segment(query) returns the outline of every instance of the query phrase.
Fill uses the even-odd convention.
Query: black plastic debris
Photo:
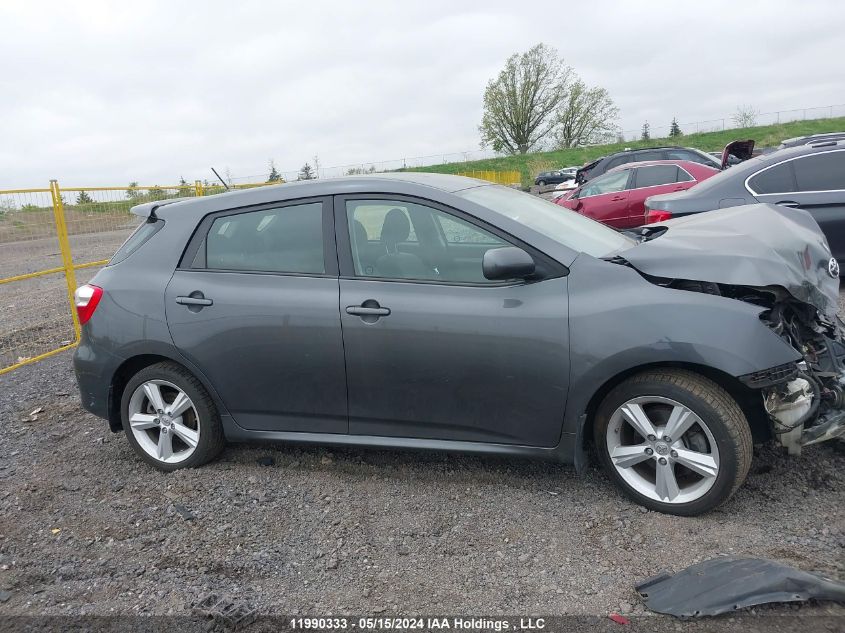
[[[275,459],[271,456],[265,456],[257,459],[257,463],[261,466],[269,467],[275,465]]]
[[[728,557],[721,557],[693,565],[674,575],[664,572],[637,584],[636,589],[650,610],[683,618],[716,615],[761,604],[804,601],[811,599],[845,602],[845,584],[811,573],[805,572],[771,560]]]

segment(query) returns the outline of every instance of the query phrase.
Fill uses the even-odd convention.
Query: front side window
[[[354,271],[357,276],[402,280],[435,281],[447,283],[492,283],[483,276],[482,259],[487,250],[509,246],[508,242],[483,229],[452,214],[421,204],[404,200],[347,200],[346,207]]]
[[[678,168],[674,165],[652,165],[654,166],[641,167],[637,169],[635,180],[635,188],[642,188],[663,185],[673,183],[678,181]]]
[[[757,194],[764,194],[787,193],[796,191],[792,161],[788,161],[764,170],[751,177],[748,183],[751,190]]]
[[[581,190],[578,197],[582,198],[609,193],[623,191],[626,187],[630,172],[627,168],[625,170],[601,176],[586,184]]]
[[[845,190],[845,151],[835,151],[815,154],[800,158],[793,161],[798,191],[824,191]]]
[[[316,202],[217,217],[212,223],[205,240],[205,268],[211,269],[268,272],[320,274],[325,272],[324,247],[322,228],[322,203]]]

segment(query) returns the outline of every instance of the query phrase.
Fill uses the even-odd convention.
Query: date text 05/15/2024
[[[299,617],[289,619],[290,629],[322,631],[355,629],[364,631],[373,630],[417,631],[448,630],[483,632],[490,631],[497,632],[513,630],[541,630],[545,628],[545,618],[514,618],[450,617],[362,617],[358,618],[338,617]]]

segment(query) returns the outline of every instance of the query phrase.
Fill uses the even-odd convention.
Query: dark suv
[[[694,162],[718,169],[722,169],[720,161],[704,152],[696,149],[676,146],[665,146],[621,151],[598,159],[580,168],[576,173],[575,182],[581,184],[610,170],[621,165],[633,162],[671,160],[685,160]]]

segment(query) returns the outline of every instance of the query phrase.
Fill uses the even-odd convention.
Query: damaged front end
[[[760,319],[801,355],[801,361],[738,377],[746,386],[762,394],[763,408],[771,423],[771,432],[793,455],[801,454],[801,447],[845,435],[845,334],[842,321],[838,316],[839,266],[815,220],[804,211],[771,205],[757,204],[713,211],[642,228],[636,235],[640,244],[616,255],[609,261],[633,267],[649,282],[669,288],[722,296],[760,306]]]
[[[800,455],[802,447],[845,435],[845,332],[842,321],[837,317],[828,318],[811,305],[797,300],[784,289],[776,287],[756,288],[685,280],[660,278],[644,275],[649,281],[665,287],[721,296],[743,301],[765,308],[760,315],[760,320],[802,355],[803,360],[738,377],[742,383],[761,394],[763,408],[771,423],[771,433],[790,455]]]
[[[797,364],[794,375],[788,380],[762,389],[765,410],[772,422],[774,435],[790,454],[799,456],[802,447],[845,435],[845,338],[840,320],[836,317],[832,320],[821,317],[812,306],[791,301],[776,303],[760,316],[770,327],[802,354],[804,360]]]

